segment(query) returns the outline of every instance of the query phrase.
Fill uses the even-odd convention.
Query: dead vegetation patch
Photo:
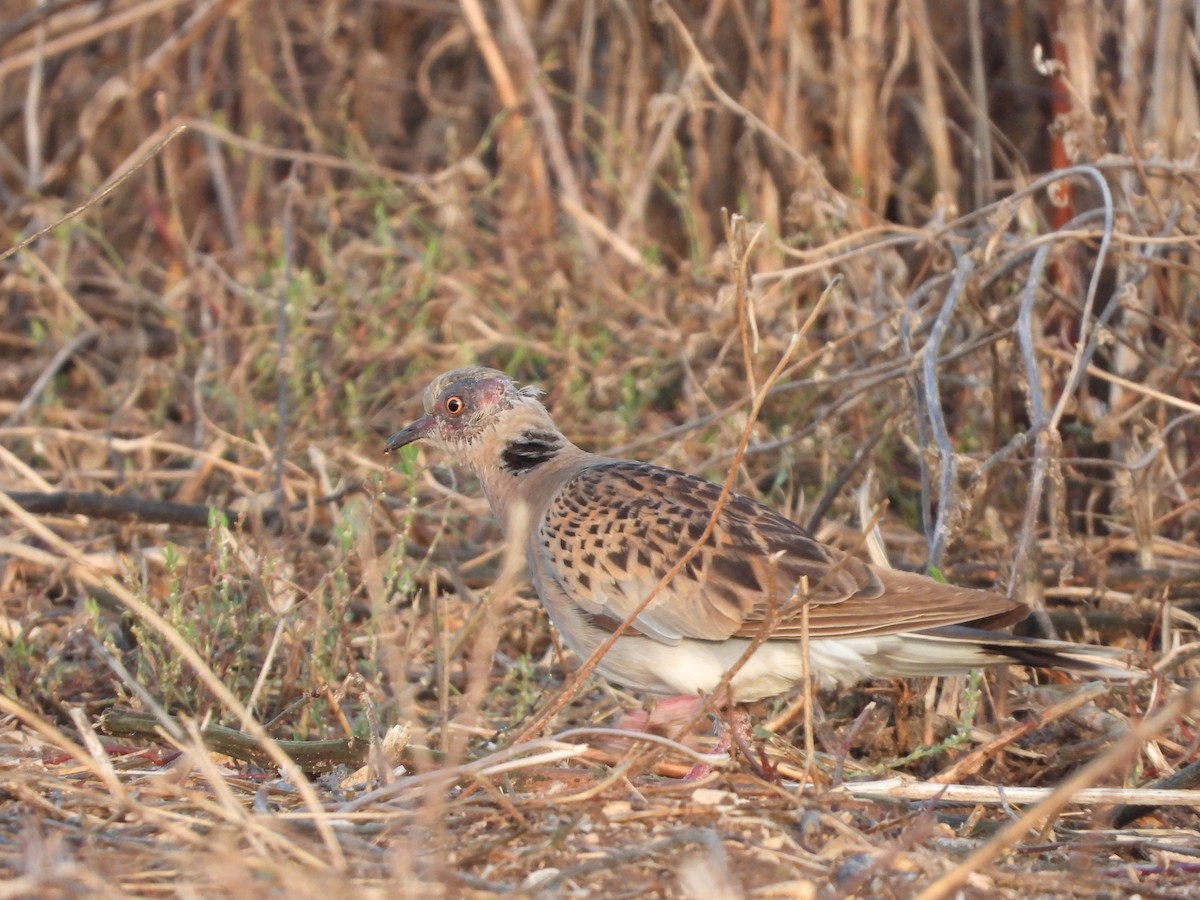
[[[0,868],[3,896],[208,894],[726,896],[1189,896],[1198,869],[1196,689],[1200,600],[1200,357],[1194,25],[1172,6],[1008,3],[937,9],[926,3],[497,3],[53,0],[16,6],[0,27],[0,251],[38,237],[0,259]],[[756,710],[774,781],[726,767],[702,783],[680,781],[705,741],[630,744],[611,724],[639,700],[592,681],[527,741],[512,740],[553,703],[570,670],[536,602],[512,579],[476,486],[433,454],[382,457],[383,436],[410,417],[431,374],[473,361],[543,385],[557,421],[580,445],[721,478],[737,463],[738,487],[848,549],[875,518],[895,565],[936,565],[950,580],[1015,592],[1039,611],[1028,628],[1123,647],[1154,676],[1134,685],[1100,687],[1016,669],[985,679],[882,683],[818,697],[808,758],[801,705],[790,699]],[[827,288],[830,294],[754,421],[746,453],[734,455],[753,397]],[[334,741],[363,767],[297,764],[284,741]],[[157,739],[103,733],[127,707],[155,717]],[[213,753],[214,724],[248,735],[249,751]]]

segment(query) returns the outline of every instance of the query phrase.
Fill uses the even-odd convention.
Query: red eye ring
[[[464,411],[465,405],[461,397],[456,395],[447,398],[444,405],[447,412],[450,416],[458,416]]]

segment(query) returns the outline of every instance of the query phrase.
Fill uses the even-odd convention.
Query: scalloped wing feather
[[[997,594],[939,584],[923,576],[891,570],[877,570],[816,540],[799,526],[749,498],[731,494],[707,537],[706,530],[720,493],[719,486],[687,474],[644,463],[607,461],[585,467],[564,483],[549,502],[536,536],[551,570],[572,600],[601,626],[611,628],[631,614],[692,545],[701,547],[633,623],[634,630],[669,645],[684,639],[723,640],[732,637],[752,637],[768,626],[774,639],[799,639],[803,628],[801,605],[807,596],[809,637],[816,639],[901,633],[946,625],[985,622],[991,628],[1024,616],[1026,608]]]

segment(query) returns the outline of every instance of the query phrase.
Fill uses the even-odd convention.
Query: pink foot
[[[717,725],[718,742],[710,752],[715,755],[726,754],[730,751],[731,746],[729,730],[722,725],[718,718]],[[692,767],[684,776],[683,781],[696,781],[707,777],[715,770],[709,763],[697,762]]]

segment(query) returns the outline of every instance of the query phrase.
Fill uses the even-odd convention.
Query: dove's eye
[[[445,408],[448,414],[452,416],[458,416],[463,412],[465,405],[461,397],[456,395],[448,398],[445,402]]]

